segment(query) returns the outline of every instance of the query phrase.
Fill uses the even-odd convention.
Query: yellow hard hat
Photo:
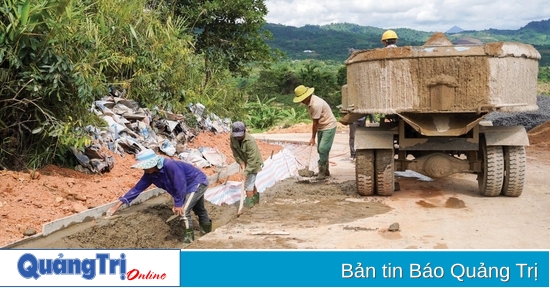
[[[392,30],[386,30],[382,35],[381,41],[384,41],[390,39],[398,39],[397,33]]]

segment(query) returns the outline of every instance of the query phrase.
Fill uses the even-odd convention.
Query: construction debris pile
[[[204,147],[193,149],[187,147],[199,133],[206,131],[217,133],[230,132],[231,119],[220,119],[217,115],[207,112],[202,104],[198,103],[188,105],[188,111],[186,115],[176,114],[155,107],[151,109],[140,107],[137,102],[125,98],[126,91],[110,88],[110,94],[94,102],[90,110],[108,123],[106,127],[87,126],[86,129],[92,137],[93,143],[81,151],[74,148],[73,152],[80,164],[75,169],[87,173],[102,173],[110,171],[114,165],[114,160],[112,156],[107,156],[104,149],[123,156],[127,154],[135,154],[144,149],[149,148],[163,153],[169,156],[175,156],[200,168],[212,166],[224,166],[226,162],[225,156],[214,148]]]

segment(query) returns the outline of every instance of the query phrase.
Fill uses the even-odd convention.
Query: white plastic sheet
[[[257,174],[256,185],[258,192],[262,193],[268,188],[272,186],[277,182],[296,175],[298,167],[294,156],[289,150],[285,148],[271,158],[265,161],[263,169]],[[205,194],[205,199],[213,204],[218,205],[226,204],[230,205],[240,200],[241,194],[242,182],[236,181],[228,181],[225,185],[221,185],[214,187],[208,189]]]

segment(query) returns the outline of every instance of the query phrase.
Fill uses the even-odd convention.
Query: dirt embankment
[[[547,148],[550,143],[550,119],[542,124],[530,130],[528,133],[530,144],[533,145],[543,148]]]
[[[115,201],[135,184],[143,172],[129,167],[135,163],[134,155],[126,154],[124,158],[114,153],[115,165],[111,171],[102,175],[82,173],[71,169],[61,168],[53,165],[49,165],[33,173],[0,170],[0,232],[0,247],[37,233],[41,233],[42,224]],[[188,148],[215,147],[226,156],[229,165],[234,161],[229,145],[229,133],[216,134],[208,132],[198,134],[192,143],[188,143]],[[266,159],[282,150],[281,146],[257,141],[262,155]],[[228,178],[232,181],[241,181],[242,174],[235,174]],[[214,169],[210,167],[202,170],[208,175],[215,173]]]

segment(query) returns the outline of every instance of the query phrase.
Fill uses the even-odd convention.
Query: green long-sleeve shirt
[[[247,175],[251,173],[257,173],[262,170],[263,164],[263,160],[255,139],[254,137],[247,133],[246,132],[243,140],[239,141],[233,137],[230,137],[230,146],[234,157],[237,163],[240,164],[245,163],[245,168],[242,174]]]

